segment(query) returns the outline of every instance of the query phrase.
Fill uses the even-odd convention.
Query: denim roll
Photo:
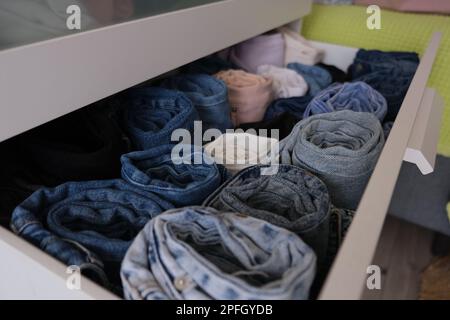
[[[185,129],[192,132],[194,127],[194,121],[199,119],[198,113],[189,99],[182,92],[155,87],[145,87],[130,90],[126,107],[124,111],[124,125],[135,148],[141,150],[171,143],[172,132],[177,129]]]
[[[264,117],[264,121],[269,121],[276,118],[284,113],[288,113],[292,115],[300,120],[303,119],[303,115],[308,105],[311,101],[313,97],[311,95],[307,95],[302,97],[296,97],[284,99],[278,99],[272,102],[267,109]]]
[[[165,145],[143,151],[139,151],[126,154],[121,157],[122,165],[122,176],[125,181],[139,188],[157,195],[177,207],[191,205],[198,205],[202,203],[204,199],[222,184],[227,179],[226,171],[224,167],[215,163],[208,155],[204,153],[202,148],[191,146],[187,146],[191,151],[185,155],[173,155],[174,145]]]
[[[366,50],[360,49],[357,54],[353,64],[349,68],[349,76],[354,81],[362,81],[368,84],[383,95],[387,101],[388,109],[385,121],[394,121],[399,111],[419,64],[419,58],[416,53],[404,52],[384,52],[376,50]]]
[[[154,195],[130,185],[121,179],[84,182],[72,182],[61,185],[55,188],[42,188],[34,193],[17,207],[12,214],[11,227],[14,232],[61,261],[67,265],[76,265],[87,275],[109,288],[120,284],[119,273],[120,264],[133,239],[151,218],[168,209],[174,208],[170,204]]]
[[[356,209],[369,179],[384,145],[384,133],[378,118],[369,113],[344,110],[342,111],[319,114],[305,119],[299,122],[288,137],[280,141],[280,152],[281,162],[301,167],[311,172],[324,181],[328,188],[332,203],[338,207],[352,210]]]
[[[204,146],[206,153],[217,163],[224,166],[233,175],[245,168],[258,164],[274,164],[279,162],[278,152],[277,152],[279,140],[274,138],[269,138],[262,136],[258,136],[256,130],[253,134],[246,132],[227,133],[222,135],[214,141]]]
[[[308,95],[314,96],[324,89],[328,87],[332,82],[332,78],[329,72],[321,67],[315,66],[306,65],[298,63],[288,63],[287,68],[295,71],[303,77],[307,83],[309,88]]]
[[[245,124],[241,125],[238,129],[241,129],[245,131],[251,130],[255,130],[258,136],[261,132],[266,132],[261,130],[267,130],[267,137],[279,139],[283,139],[289,135],[295,126],[301,119],[300,119],[288,112],[285,112],[271,119],[271,120]],[[271,134],[276,130],[277,134],[276,136]]]
[[[286,68],[281,68],[269,65],[262,65],[257,68],[257,73],[261,75],[272,79],[273,86],[274,98],[286,98],[304,96],[308,90],[308,86],[306,82],[301,75],[294,71]]]
[[[363,82],[355,82],[351,83],[346,83],[342,84],[336,83],[321,92],[315,97],[311,101],[305,111],[304,119],[313,115],[344,110],[349,110],[357,112],[368,112],[374,114],[382,123],[387,111],[387,104],[385,98],[378,92],[365,83]]]
[[[182,74],[168,79],[163,82],[163,86],[172,89],[182,92],[190,99],[197,111],[202,122],[202,126],[204,131],[212,128],[217,129],[224,133],[226,129],[234,128],[230,116],[230,107],[228,101],[228,93],[226,85],[224,82],[212,76],[205,74]]]
[[[326,185],[318,178],[305,170],[291,165],[283,165],[263,166],[259,165],[244,169],[223,185],[205,200],[204,205],[222,211],[230,211],[248,215],[268,222],[296,233],[313,249],[318,258],[318,266],[320,270],[325,261],[328,248],[330,200]]]
[[[125,298],[139,300],[160,300],[164,299],[185,300],[244,300],[307,299],[311,284],[314,278],[316,257],[311,249],[293,233],[264,221],[250,217],[232,213],[222,213],[210,208],[196,207],[190,207],[168,211],[150,221],[136,238],[127,253],[122,265],[121,272]]]
[[[285,44],[283,36],[281,33],[267,33],[262,35],[255,37],[240,43],[231,48],[229,55],[230,61],[239,67],[250,73],[256,73],[259,66],[264,65],[272,65],[278,67],[284,67],[285,51]]]
[[[273,99],[273,95],[272,86],[273,82],[271,78],[245,72],[241,70],[228,70],[216,74],[216,77],[226,83],[228,90],[229,101],[231,109],[231,117],[234,125],[237,126],[243,123],[248,123],[261,121],[263,118],[267,108]]]
[[[39,174],[29,173],[25,183],[30,184],[53,187],[68,181],[80,181],[100,179],[111,179],[120,177],[120,155],[128,151],[128,146],[118,125],[106,113],[88,109],[80,110],[38,127],[15,138],[11,142],[11,149],[18,154],[19,162],[23,167],[23,171],[37,171]],[[25,172],[18,172],[22,177]]]

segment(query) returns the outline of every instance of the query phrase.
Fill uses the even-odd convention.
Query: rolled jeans
[[[109,288],[120,286],[119,267],[124,256],[133,239],[151,218],[168,209],[173,208],[172,205],[152,194],[130,185],[122,180],[103,180],[86,182],[70,182],[51,189],[45,187],[35,192],[14,210],[11,221],[11,228],[17,234],[67,265],[76,265],[87,275]]]
[[[384,52],[376,50],[366,50],[362,49],[358,51],[353,64],[349,68],[349,76],[354,81],[363,81],[382,94],[386,98],[388,106],[387,114],[384,121],[394,121],[399,111],[405,96],[419,64],[419,58],[417,54],[412,52]]]
[[[228,101],[228,93],[226,84],[222,81],[212,76],[204,74],[185,74],[172,77],[163,82],[163,86],[165,87],[183,92],[191,101],[196,109],[202,122],[203,128],[205,131],[212,128],[217,129],[224,133],[226,129],[234,128],[231,121],[230,108]]]
[[[135,88],[129,92],[127,98],[123,103],[126,107],[124,110],[124,125],[135,148],[139,150],[145,150],[153,147],[172,143],[172,134],[175,129],[185,129],[192,132],[194,128],[194,121],[199,119],[198,114],[190,100],[181,92],[156,87]]]
[[[324,181],[328,188],[333,204],[341,208],[356,209],[384,145],[384,132],[378,119],[371,113],[344,110],[336,112],[319,114],[303,120],[299,122],[288,137],[280,141],[280,155],[282,163],[295,165],[310,171]]]
[[[122,168],[122,177],[129,183],[141,189],[155,194],[169,202],[175,206],[200,205],[204,199],[222,184],[227,179],[227,174],[226,169],[222,166],[217,164],[205,153],[201,147],[187,146],[188,154],[175,153],[174,145],[164,145],[147,150],[134,152],[121,156]]]
[[[122,265],[121,273],[125,298],[143,300],[176,299],[203,300],[208,299],[223,300],[307,299],[310,287],[314,278],[316,257],[311,249],[295,234],[259,219],[232,213],[222,213],[211,208],[197,207],[189,207],[168,211],[149,222],[137,237],[128,251]]]
[[[386,100],[382,95],[367,84],[359,81],[357,82],[339,84],[341,83],[336,83],[320,92],[317,96],[312,99],[305,111],[304,118],[317,114],[332,112],[343,110],[349,110],[357,112],[367,112],[372,113],[382,122],[384,119],[387,112],[387,104]]]
[[[242,170],[223,185],[205,200],[204,206],[212,207],[220,211],[228,211],[237,212],[267,221],[273,224],[291,231],[300,236],[314,251],[318,258],[318,268],[321,269],[327,254],[329,230],[329,217],[331,205],[327,188],[322,181],[305,170],[291,165],[279,165],[274,174],[266,174],[274,167],[258,165]]]

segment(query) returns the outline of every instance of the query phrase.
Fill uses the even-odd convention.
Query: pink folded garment
[[[283,35],[279,33],[270,33],[261,35],[240,43],[231,48],[230,55],[230,61],[246,71],[253,73],[257,73],[257,68],[261,65],[272,65],[280,67],[284,67],[285,49],[285,45]]]
[[[436,13],[446,14],[450,14],[450,0],[355,0],[354,3],[361,5],[377,5],[382,8],[395,10],[400,11],[413,12]]]
[[[266,110],[273,98],[272,85],[272,79],[262,76],[248,73],[241,70],[229,70],[220,72],[215,75],[219,79],[225,82],[228,88],[228,94],[231,111],[231,118],[235,126],[245,123],[259,122],[263,120]]]
[[[300,63],[306,65],[314,65],[322,61],[324,57],[324,50],[315,48],[304,38],[298,33],[286,27],[284,27],[279,29],[279,30],[283,35],[285,42],[285,63],[286,67],[289,63]]]

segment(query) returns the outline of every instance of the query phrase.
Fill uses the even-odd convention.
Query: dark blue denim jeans
[[[264,121],[270,121],[284,113],[289,113],[294,116],[300,120],[303,119],[303,115],[308,105],[311,101],[313,97],[310,95],[305,95],[307,96],[289,98],[283,99],[278,99],[272,102],[267,109],[265,114]]]
[[[139,188],[153,193],[173,204],[175,207],[201,204],[205,198],[221,185],[226,180],[227,176],[226,169],[222,166],[215,163],[208,155],[204,153],[201,147],[188,146],[192,151],[187,154],[172,154],[174,145],[165,145],[146,150],[126,154],[121,157],[122,165],[122,175],[123,179]]]
[[[312,250],[295,234],[262,220],[233,213],[219,212],[211,208],[197,207],[189,207],[165,212],[149,222],[135,240],[128,251],[122,265],[121,274],[126,299],[147,300],[176,299],[181,300],[243,300],[308,299],[310,286],[314,279],[316,258]]]
[[[285,228],[299,235],[315,252],[318,258],[319,267],[325,260],[328,245],[329,225],[329,216],[331,204],[327,188],[322,181],[305,170],[291,165],[282,165],[276,166],[279,171],[271,175],[262,170],[270,170],[272,167],[257,165],[241,171],[223,185],[205,201],[203,205],[215,208],[220,211],[231,211],[249,215],[269,222],[280,227]]]
[[[191,100],[197,111],[202,122],[203,130],[205,131],[212,128],[218,129],[223,133],[228,129],[233,128],[230,115],[230,107],[228,101],[228,93],[226,84],[222,81],[212,76],[205,74],[182,74],[170,78],[163,82],[163,86],[172,89],[182,92]]]
[[[173,208],[171,204],[150,193],[135,187],[121,180],[102,180],[86,182],[70,182],[51,189],[43,188],[34,193],[15,209],[12,215],[11,226],[12,230],[19,235],[66,264],[79,266],[82,272],[86,270],[86,274],[103,285],[109,287],[120,286],[119,271],[120,264],[128,248],[136,235],[151,218],[168,209]]]
[[[366,112],[373,113],[382,123],[387,111],[387,104],[385,99],[382,95],[367,84],[359,81],[358,82],[348,83],[336,83],[325,89],[312,99],[305,111],[304,118],[317,114],[325,113],[343,110],[351,110],[357,112]]]
[[[353,64],[349,67],[349,76],[354,81],[362,81],[368,84],[383,95],[386,99],[388,104],[388,109],[385,121],[394,121],[399,111],[410,84],[418,66],[419,62],[419,58],[416,53],[402,52],[384,52],[376,50],[366,50],[360,49],[357,54]]]
[[[194,121],[199,119],[198,114],[191,102],[185,95],[180,92],[156,87],[135,88],[129,91],[125,104],[124,115],[124,125],[135,148],[143,150],[162,145],[170,144],[172,132],[176,129],[185,129],[192,131],[194,127]]]
[[[308,94],[314,97],[317,94],[322,90],[328,87],[332,82],[332,78],[329,72],[321,67],[315,66],[305,65],[298,63],[289,63],[286,67],[295,71],[303,77],[308,84],[309,88]]]

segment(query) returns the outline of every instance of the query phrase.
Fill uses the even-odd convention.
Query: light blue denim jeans
[[[14,210],[11,221],[11,227],[14,232],[67,265],[76,265],[88,276],[109,288],[120,286],[119,270],[121,261],[134,238],[150,219],[168,209],[173,208],[171,204],[150,193],[135,187],[121,180],[102,180],[86,182],[70,182],[54,188],[44,188],[35,192]]]
[[[171,138],[172,132],[176,129],[186,129],[192,132],[194,128],[194,121],[199,119],[198,114],[191,102],[183,93],[176,91],[155,87],[146,87],[142,88],[131,89],[124,103],[124,125],[134,147],[139,150],[145,150],[153,147],[172,143]]]
[[[329,223],[329,216],[331,205],[327,188],[321,180],[303,169],[290,165],[277,165],[271,166],[257,165],[243,170],[238,173],[230,180],[224,184],[209,197],[205,201],[203,205],[222,211],[231,211],[249,215],[269,222],[280,227],[287,229],[299,235],[314,251],[318,258],[319,270],[325,260],[328,245]],[[269,174],[268,170],[273,170],[275,174]]]
[[[233,213],[222,213],[211,208],[197,207],[190,207],[168,211],[150,221],[136,238],[127,253],[122,265],[121,274],[126,299],[149,300],[167,299],[210,300],[242,300],[307,299],[311,284],[314,278],[316,257],[312,250],[295,234],[262,220]]]
[[[226,169],[221,165],[214,163],[212,159],[205,153],[201,147],[189,146],[189,154],[180,154],[172,155],[173,145],[163,145],[147,150],[134,152],[126,154],[121,157],[122,167],[122,176],[124,180],[137,187],[155,194],[171,203],[176,207],[191,205],[200,205],[204,199],[222,184],[226,180],[227,176]]]
[[[387,103],[384,97],[378,92],[364,82],[354,82],[352,83],[336,83],[320,92],[317,96],[312,99],[305,111],[304,118],[317,114],[345,110],[351,110],[357,112],[366,112],[373,113],[382,123],[387,111]]]
[[[230,114],[230,106],[228,102],[228,93],[226,84],[215,77],[205,74],[181,74],[168,79],[163,82],[163,86],[171,89],[181,91],[190,99],[197,111],[202,122],[203,131],[214,128],[220,130],[223,134],[226,129],[232,129],[233,125]]]
[[[332,203],[338,207],[352,210],[356,209],[384,145],[384,132],[378,119],[371,113],[344,110],[342,111],[319,114],[300,121],[289,136],[280,142],[280,152],[281,162],[301,167],[313,173],[323,180],[327,186],[330,194]]]

